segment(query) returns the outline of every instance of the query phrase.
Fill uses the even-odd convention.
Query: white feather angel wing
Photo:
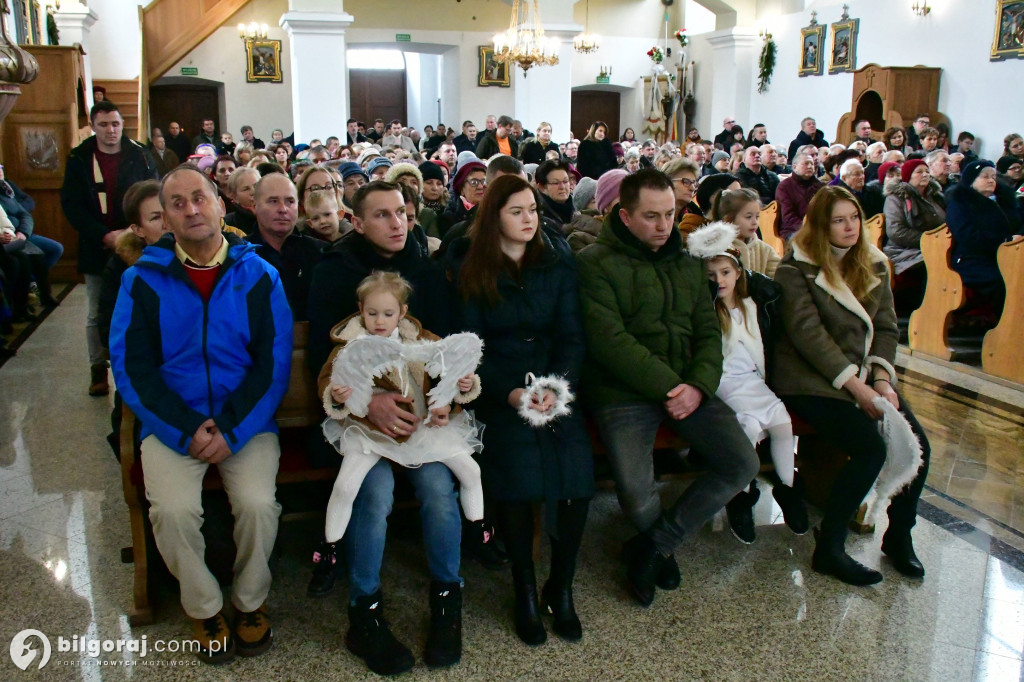
[[[428,393],[429,408],[434,409],[451,403],[458,392],[457,382],[461,378],[474,373],[482,358],[482,340],[473,333],[465,332],[451,335],[429,345],[428,349],[430,353],[425,362],[425,369],[431,377],[439,380]]]
[[[351,414],[360,417],[365,417],[372,394],[374,378],[382,375],[392,369],[400,371],[405,361],[403,355],[403,345],[400,341],[385,337],[368,335],[359,337],[349,342],[334,360],[331,378],[332,383],[352,388],[352,394],[346,402],[346,406]]]

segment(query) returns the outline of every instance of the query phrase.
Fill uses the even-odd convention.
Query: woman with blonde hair
[[[923,578],[925,570],[914,552],[911,534],[928,469],[929,451],[928,438],[907,405],[895,390],[897,379],[894,363],[899,335],[890,284],[887,257],[871,244],[863,223],[863,213],[853,195],[843,188],[831,186],[821,189],[811,201],[803,225],[791,240],[792,248],[779,265],[775,278],[782,288],[782,329],[776,345],[772,387],[791,413],[811,425],[822,438],[849,456],[828,496],[812,561],[813,570],[836,577],[849,584],[864,586],[881,582],[882,574],[855,561],[844,550],[848,524],[877,480],[888,457],[898,458],[911,451],[907,461],[917,459],[909,440],[892,435],[901,429],[911,431],[920,445],[920,467],[904,469],[909,484],[891,499],[888,509],[889,524],[882,540],[882,551],[903,576]],[[884,438],[878,424],[884,417]]]

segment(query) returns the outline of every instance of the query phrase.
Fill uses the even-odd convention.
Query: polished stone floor
[[[884,572],[885,582],[873,588],[852,588],[809,571],[812,537],[792,535],[783,525],[768,493],[757,506],[758,542],[748,547],[736,542],[719,517],[678,553],[684,585],[676,592],[659,592],[653,607],[642,610],[626,595],[616,554],[630,533],[612,493],[602,491],[595,500],[582,552],[576,594],[586,637],[573,645],[552,637],[544,647],[527,648],[510,629],[511,586],[507,576],[466,563],[465,654],[460,665],[439,673],[418,664],[409,679],[541,680],[1024,680],[1024,464],[1022,410],[914,371],[907,374],[903,389],[929,434],[935,456],[914,540],[929,574],[923,582],[903,579],[879,555],[880,525],[874,534],[850,539],[851,554]],[[276,646],[259,659],[238,660],[225,668],[193,665],[189,655],[153,652],[156,643],[169,644],[186,635],[186,621],[172,595],[164,598],[157,625],[130,628],[131,566],[119,561],[130,537],[118,466],[105,442],[110,401],[85,396],[84,290],[79,286],[0,370],[0,679],[76,679],[349,680],[373,678],[344,648],[345,612],[343,591],[318,602],[304,598],[310,544],[319,532],[315,518],[282,523],[269,608],[275,623]],[[397,634],[420,654],[427,624],[425,563],[414,512],[396,512],[385,567],[385,608]],[[21,672],[7,651],[14,635],[30,627],[46,635],[54,649],[46,668]],[[58,638],[97,640],[147,637],[148,655],[112,651],[98,656],[58,650]],[[665,495],[677,494],[679,483],[666,484]]]

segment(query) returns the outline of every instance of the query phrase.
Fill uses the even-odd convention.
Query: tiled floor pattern
[[[886,581],[873,588],[854,589],[809,571],[813,539],[793,535],[782,524],[769,494],[756,507],[759,540],[751,547],[738,544],[718,518],[678,552],[684,586],[675,592],[660,592],[651,609],[638,608],[625,593],[617,550],[630,533],[612,493],[601,492],[595,500],[581,556],[576,594],[586,636],[580,644],[551,640],[533,650],[518,642],[510,628],[511,586],[507,576],[466,563],[465,655],[458,667],[434,672],[419,664],[407,678],[457,680],[1019,680],[1024,679],[1024,565],[1019,532],[1024,528],[1020,460],[1023,418],[908,376],[902,389],[932,438],[933,467],[914,540],[929,573],[924,582],[901,578],[879,555],[879,535],[851,538],[851,552],[869,565],[881,567]],[[304,597],[311,544],[319,532],[315,519],[282,524],[270,606],[277,642],[267,655],[221,668],[176,665],[191,656],[151,651],[154,643],[181,639],[187,624],[172,595],[164,600],[158,624],[132,629],[128,624],[131,566],[120,563],[120,550],[131,542],[118,468],[106,444],[109,402],[85,397],[84,290],[78,287],[0,372],[0,679],[107,680],[133,679],[288,680],[374,678],[344,648],[344,586],[330,598],[312,602]],[[414,511],[394,517],[384,575],[385,608],[396,632],[420,656],[427,623],[425,563]],[[15,634],[26,628],[39,629],[53,642],[51,660],[43,670],[16,669],[6,651]],[[103,653],[98,657],[57,650],[57,637],[148,638],[149,655]],[[677,495],[679,483],[670,483],[664,494]]]

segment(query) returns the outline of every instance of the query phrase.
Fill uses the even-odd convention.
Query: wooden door
[[[212,118],[217,124],[218,133],[220,126],[220,116],[218,91],[216,85],[164,85],[150,87],[150,116],[151,126],[160,128],[166,136],[168,124],[172,121],[179,122],[189,140],[200,133],[203,118]],[[150,131],[140,131],[147,139]]]
[[[620,133],[619,129],[620,121],[620,94],[616,92],[598,91],[573,91],[571,97],[571,113],[570,122],[574,138],[582,140],[586,135],[592,123],[599,120],[605,122],[608,126],[608,137],[613,140],[618,140]]]
[[[365,123],[368,130],[372,127],[373,121],[377,118],[384,119],[385,127],[390,120],[397,119],[407,125],[407,109],[406,72],[397,70],[351,69],[349,73],[350,99],[350,116]]]

